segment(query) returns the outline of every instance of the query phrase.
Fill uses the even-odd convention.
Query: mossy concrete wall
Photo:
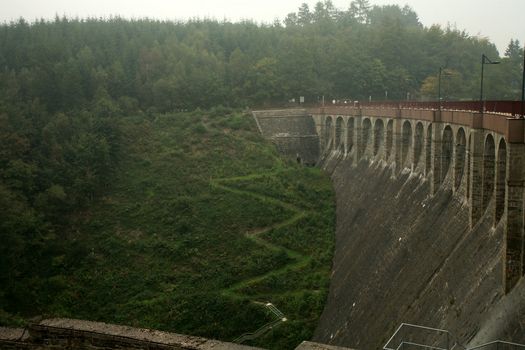
[[[304,109],[292,109],[288,110],[254,111],[253,114],[259,129],[262,135],[273,142],[283,156],[294,159],[303,164],[312,166],[317,164],[320,149],[319,140],[314,121],[310,115],[308,115]]]
[[[329,298],[314,339],[321,342],[363,349],[380,349],[402,322],[450,330],[454,337],[452,341],[465,345],[474,345],[498,339],[525,343],[524,301],[519,297],[524,293],[523,270],[523,138],[512,128],[524,126],[501,117],[506,128],[484,129],[484,116],[463,113],[461,117],[472,122],[462,122],[460,117],[444,121],[442,115],[435,111],[409,113],[401,110],[364,111],[359,109],[314,115],[322,147],[321,166],[332,174],[337,200],[336,249]]]
[[[465,345],[477,332],[493,307],[504,297],[502,277],[503,222],[493,228],[491,216],[487,214],[471,231],[469,227],[469,212],[467,204],[459,195],[453,194],[451,188],[439,190],[434,196],[430,196],[430,183],[423,177],[406,171],[394,177],[394,169],[383,162],[361,161],[356,167],[342,159],[333,169],[333,178],[337,199],[336,247],[329,298],[314,337],[314,341],[363,349],[377,349],[383,346],[399,324],[403,322],[450,330]]]

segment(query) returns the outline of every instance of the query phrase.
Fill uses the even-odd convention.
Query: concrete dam
[[[494,114],[465,111],[330,106],[321,108],[253,112],[262,135],[274,142],[283,154],[310,165],[316,164],[331,174],[337,202],[336,248],[333,264],[329,297],[313,340],[322,343],[361,349],[381,349],[402,322],[448,330],[446,348],[469,348],[498,339],[525,343],[525,296],[523,240],[525,148],[524,139],[524,120]],[[425,338],[416,343],[436,344],[436,340]],[[404,337],[416,339],[417,328]]]

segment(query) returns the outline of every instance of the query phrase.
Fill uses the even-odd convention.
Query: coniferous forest
[[[279,159],[275,150],[260,138],[245,108],[282,105],[301,95],[311,104],[326,99],[379,100],[436,99],[438,68],[447,70],[441,87],[445,100],[476,99],[479,93],[481,54],[502,63],[486,69],[486,98],[491,99],[519,99],[523,53],[520,42],[511,39],[506,51],[500,55],[490,40],[474,37],[457,28],[424,27],[411,7],[373,6],[366,0],[351,1],[347,9],[337,9],[327,0],[311,8],[304,3],[298,10],[271,24],[202,20],[171,22],[149,20],[60,18],[30,22],[23,19],[0,26],[0,325],[22,324],[35,315],[66,316],[149,327],[230,340],[271,320],[271,315],[249,302],[254,298],[277,300],[291,320],[280,334],[278,329],[259,343],[274,348],[290,347],[310,337],[326,298],[332,250],[334,210],[330,183],[324,174]],[[285,226],[295,234],[285,238],[278,234]],[[246,238],[246,232],[261,234],[256,238]]]

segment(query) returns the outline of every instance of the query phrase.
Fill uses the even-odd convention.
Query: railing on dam
[[[383,350],[401,350],[420,349],[422,348],[430,350],[450,350],[452,347],[452,337],[449,331],[445,330],[411,324],[406,323],[402,323],[397,329],[392,336],[384,346]]]
[[[523,344],[516,343],[498,340],[497,340],[467,349],[468,350],[525,350],[525,345]]]
[[[323,103],[319,102],[298,104],[297,103],[264,105],[252,108],[252,110],[272,110],[286,108],[306,108],[306,109],[326,107],[357,108],[366,108],[428,110],[457,111],[474,112],[479,113],[483,110],[486,113],[501,115],[507,117],[525,117],[524,108],[521,101],[498,100],[478,101],[383,101],[362,101],[340,100],[328,100]]]
[[[487,113],[499,114],[509,116],[523,116],[522,105],[522,101],[492,100],[483,102],[477,101],[391,101],[373,101],[369,102],[349,101],[340,101],[325,103],[324,107],[336,106],[341,107],[379,108],[402,109],[415,109],[438,110],[451,110],[460,111],[481,112],[482,110]]]
[[[428,350],[452,350],[456,349],[469,350],[525,350],[525,345],[506,341],[498,340],[472,347],[465,347],[455,340],[455,337],[447,330],[428,327],[406,323],[402,323],[383,347],[383,350],[419,350],[423,349]]]

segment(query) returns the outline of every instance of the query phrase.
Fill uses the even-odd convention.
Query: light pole
[[[442,109],[441,94],[441,83],[442,73],[443,67],[439,67],[438,87],[438,97],[439,111],[443,110]]]
[[[523,55],[524,59],[523,66],[522,88],[521,105],[521,115],[523,119],[525,116],[525,47],[524,45]]]
[[[442,77],[445,76],[449,76],[453,75],[449,72],[448,74],[444,67],[439,67],[438,84],[438,97],[439,109],[441,112],[442,108],[442,104],[441,89]]]
[[[497,61],[491,61],[486,55],[482,54],[481,71],[481,79],[480,98],[480,113],[484,113],[483,91],[483,87],[484,71],[484,65],[487,64],[498,64],[501,62]]]

